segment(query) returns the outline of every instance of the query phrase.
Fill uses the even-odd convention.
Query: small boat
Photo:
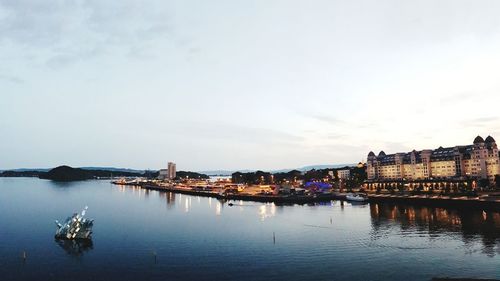
[[[346,195],[346,200],[349,201],[360,202],[364,202],[368,201],[368,199],[365,195],[359,194],[354,194],[350,193]]]
[[[55,221],[57,228],[55,236],[56,239],[90,239],[92,232],[93,220],[89,220],[84,218],[86,211],[88,208],[87,206],[82,210],[81,214],[75,213],[70,217],[67,218],[64,223],[61,224],[59,221]]]

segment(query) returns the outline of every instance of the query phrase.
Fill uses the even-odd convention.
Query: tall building
[[[176,164],[172,162],[168,162],[168,178],[170,179],[174,179],[176,176]]]
[[[413,151],[404,153],[386,154],[382,151],[377,155],[372,152],[368,153],[367,170],[368,182],[385,181],[399,181],[434,180],[438,179],[443,180],[459,180],[468,178],[473,179],[488,179],[492,184],[495,180],[495,176],[500,174],[499,153],[496,141],[489,135],[485,140],[479,136],[474,139],[473,145],[457,146],[444,148],[440,147],[434,150],[429,150]]]
[[[348,169],[344,169],[346,170],[339,170],[337,171],[338,175],[338,178],[344,180],[346,180],[350,178],[350,170]]]
[[[168,169],[160,169],[159,172],[159,174],[158,178],[162,180],[167,179],[168,177]]]

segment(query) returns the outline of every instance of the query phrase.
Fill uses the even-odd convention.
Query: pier
[[[437,207],[469,208],[488,210],[495,211],[500,211],[500,196],[490,196],[486,195],[474,197],[460,196],[456,197],[439,195],[402,195],[380,194],[370,194],[368,195],[370,202],[400,203],[404,204],[421,205]]]
[[[347,193],[341,192],[322,193],[306,195],[286,195],[280,194],[276,195],[268,194],[251,194],[242,192],[234,193],[223,193],[212,190],[201,190],[188,187],[178,187],[174,185],[168,186],[158,185],[150,183],[126,183],[112,182],[118,185],[127,185],[138,186],[145,189],[177,193],[197,196],[217,198],[223,200],[237,200],[261,202],[271,202],[283,204],[303,204],[319,202],[325,202],[333,200],[346,200]],[[417,195],[407,194],[384,194],[368,193],[368,202],[373,202],[420,205],[439,207],[470,208],[496,211],[500,211],[500,195],[496,194],[476,196],[477,197],[463,196],[450,196],[426,194]]]
[[[152,190],[177,193],[197,196],[217,198],[223,200],[237,200],[261,202],[271,202],[285,204],[304,204],[318,202],[325,202],[333,200],[346,200],[346,193],[328,193],[308,195],[283,195],[261,194],[237,193],[222,193],[211,190],[198,190],[190,188],[171,186],[162,186],[149,183],[141,183],[133,184],[113,182],[113,184],[138,186],[145,189]]]

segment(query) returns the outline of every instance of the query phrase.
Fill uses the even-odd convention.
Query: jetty
[[[462,196],[428,195],[394,194],[369,194],[368,197],[370,202],[393,203],[430,206],[437,207],[469,208],[488,210],[495,211],[500,211],[500,195],[494,194],[486,194],[479,196]]]
[[[206,190],[187,187],[181,187],[173,185],[159,185],[146,182],[141,182],[127,183],[114,181],[113,184],[122,185],[131,185],[140,187],[148,190],[152,190],[168,192],[205,197],[210,197],[225,200],[237,200],[261,202],[271,202],[283,204],[304,204],[318,202],[325,202],[333,200],[346,200],[346,193],[320,193],[303,195],[291,194],[287,195],[279,194],[276,195],[272,194],[253,194],[242,192],[224,192],[213,190]]]
[[[140,182],[134,181],[130,182],[114,181],[113,184],[122,185],[130,185],[140,187],[148,190],[152,190],[215,198],[223,200],[237,200],[261,202],[272,202],[282,204],[305,204],[319,202],[325,202],[333,200],[341,200],[345,201],[348,193],[336,191],[322,193],[296,194],[274,194],[256,193],[240,192],[233,190],[230,192],[221,188],[192,187],[183,185],[177,185],[173,184],[167,185],[156,184],[149,181]],[[483,194],[478,196],[470,196],[431,194],[421,194],[399,193],[394,194],[384,193],[375,193],[367,192],[368,202],[377,203],[388,203],[414,205],[421,205],[439,207],[464,208],[470,208],[496,211],[500,211],[500,193]]]
[[[164,186],[150,185],[146,184],[140,186],[145,189],[177,193],[191,195],[206,197],[211,197],[224,200],[237,200],[261,202],[270,202],[286,204],[304,204],[318,202],[324,202],[334,200],[345,200],[347,194],[334,193],[330,193],[307,195],[283,195],[261,194],[235,193],[223,193],[214,191],[189,189],[185,188],[180,188],[172,186]]]

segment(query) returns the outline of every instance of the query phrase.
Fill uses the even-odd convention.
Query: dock
[[[282,204],[303,204],[319,202],[327,202],[333,200],[346,200],[346,193],[328,193],[309,195],[281,195],[259,194],[237,193],[230,193],[224,194],[211,190],[199,190],[188,188],[183,188],[172,186],[164,186],[149,184],[122,184],[113,182],[114,184],[121,185],[129,185],[138,186],[145,189],[190,195],[216,198],[222,200],[237,200],[261,202],[272,202]]]
[[[488,210],[495,211],[500,211],[500,197],[494,196],[480,196],[474,197],[460,196],[456,197],[452,196],[436,195],[402,195],[380,194],[369,194],[368,197],[370,202],[393,203],[404,204],[421,205],[437,207],[469,208]]]
[[[345,200],[346,194],[341,194],[333,193],[309,195],[271,195],[263,194],[233,193],[223,194],[214,191],[198,190],[183,188],[161,186],[149,185],[142,185],[141,187],[146,189],[191,195],[216,198],[223,200],[237,200],[261,202],[271,202],[285,204],[304,204],[318,202],[325,202],[333,200]]]
[[[118,185],[131,185],[140,187],[149,190],[153,190],[199,196],[216,198],[222,200],[237,200],[261,202],[272,202],[282,204],[305,204],[319,202],[327,202],[333,200],[346,200],[347,193],[336,192],[326,193],[321,193],[310,195],[285,195],[281,194],[277,195],[265,194],[233,193],[222,193],[211,190],[204,190],[184,187],[157,185],[149,183],[125,183],[112,182]],[[500,196],[475,196],[477,197],[459,196],[431,195],[427,194],[423,195],[399,194],[382,194],[368,193],[368,202],[375,203],[388,203],[401,204],[420,205],[438,207],[465,208],[481,209],[491,211],[500,211]]]

